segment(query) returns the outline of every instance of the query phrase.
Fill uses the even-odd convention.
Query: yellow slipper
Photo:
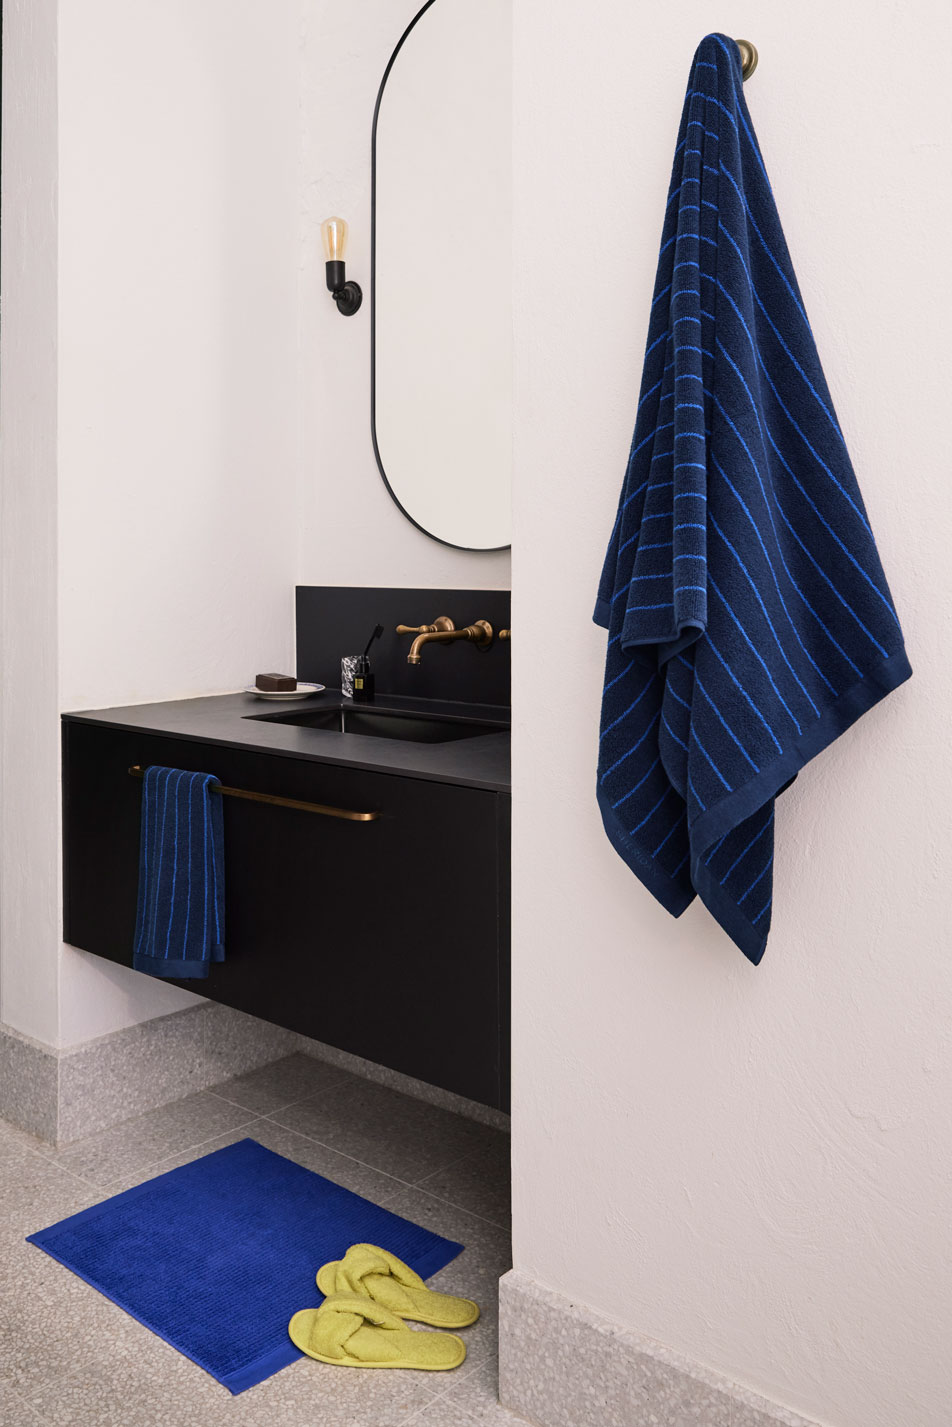
[[[369,1298],[403,1318],[442,1328],[463,1328],[475,1322],[480,1312],[478,1305],[471,1300],[439,1293],[427,1288],[422,1278],[394,1255],[374,1245],[357,1244],[349,1248],[343,1259],[325,1264],[317,1273],[317,1286],[324,1295],[345,1293],[356,1294]]]
[[[412,1330],[394,1313],[364,1296],[341,1293],[328,1297],[320,1307],[300,1310],[290,1320],[288,1331],[294,1345],[310,1357],[324,1363],[355,1367],[436,1370],[448,1370],[459,1366],[466,1357],[465,1343],[454,1334],[422,1332]]]

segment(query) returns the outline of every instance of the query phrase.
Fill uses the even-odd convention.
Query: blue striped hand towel
[[[186,978],[208,977],[211,962],[224,960],[224,865],[221,797],[211,792],[219,783],[213,775],[150,765],[144,774],[140,838],[138,905],[133,961],[133,968],[159,977]]]
[[[680,127],[663,230],[634,438],[599,589],[595,620],[609,631],[600,741],[598,798],[607,834],[619,855],[666,908],[677,917],[697,894],[730,937],[755,965],[763,956],[771,915],[775,798],[807,762],[911,674],[899,625],[802,302],[743,92],[739,52],[732,40],[714,33],[703,40],[695,55]]]

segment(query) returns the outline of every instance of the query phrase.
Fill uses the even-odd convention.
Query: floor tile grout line
[[[49,1153],[36,1149],[31,1146],[21,1145],[20,1148],[27,1154],[34,1158],[49,1164],[54,1168],[67,1175],[86,1188],[96,1189],[100,1187],[93,1181],[80,1174],[68,1166],[59,1163],[53,1156],[58,1152],[55,1147],[51,1147]]]
[[[501,1225],[466,1207],[424,1188],[425,1181],[406,1181],[386,1170],[347,1154],[326,1142],[284,1125],[279,1121],[272,1119],[271,1115],[259,1116],[282,1129],[298,1135],[310,1142],[341,1156],[362,1167],[384,1175],[395,1180],[407,1189],[420,1190],[431,1198],[470,1215],[492,1227],[508,1232],[511,1226]],[[459,1161],[455,1160],[432,1171],[428,1178],[443,1171]],[[279,1114],[283,1111],[276,1111],[272,1114]]]
[[[155,1168],[166,1160],[178,1155],[199,1149],[239,1130],[246,1130],[264,1117],[256,1114],[250,1119],[197,1142],[183,1147],[179,1150],[172,1150],[165,1154],[141,1167],[143,1172]],[[111,1189],[113,1185],[120,1183],[128,1176],[119,1175],[106,1183],[93,1185],[98,1189],[105,1190]],[[130,1173],[139,1173],[138,1168]],[[123,1191],[113,1191],[118,1193]]]
[[[412,1188],[416,1187],[414,1183],[402,1179],[390,1171],[381,1168],[366,1161],[361,1160],[338,1149],[326,1141],[318,1139],[314,1136],[285,1125],[272,1117],[284,1111],[275,1111],[269,1114],[259,1117],[267,1120],[276,1127],[299,1136],[356,1164],[392,1179],[405,1188]]]
[[[302,1051],[295,1051],[287,1055],[221,1082],[215,1082],[219,1086],[228,1084],[232,1079],[240,1079],[277,1064],[298,1054],[334,1072],[337,1077],[345,1077],[364,1087],[370,1086],[399,1095],[414,1104],[445,1113],[453,1117],[505,1136],[509,1131],[470,1117],[457,1110],[422,1099],[381,1081],[374,1080],[343,1068]],[[322,1094],[322,1090],[316,1090],[307,1095],[262,1113],[266,1115],[277,1114]],[[204,1086],[205,1090],[231,1103],[241,1103],[231,1100],[213,1085]],[[327,1089],[336,1088],[333,1081]]]
[[[485,1224],[506,1234],[511,1234],[511,1225],[505,1225],[480,1214],[468,1207],[424,1188],[423,1184],[416,1184],[409,1187],[425,1192],[429,1197],[467,1214]]]
[[[435,1394],[434,1398],[434,1402],[441,1401],[448,1399],[460,1382],[466,1380],[465,1376],[463,1379],[454,1381],[452,1380]],[[481,1354],[472,1360],[471,1365],[474,1369],[484,1361],[484,1356]],[[487,1358],[494,1355],[491,1353],[486,1353]],[[467,1357],[467,1362],[471,1358],[468,1352]]]
[[[190,1150],[198,1150],[227,1134],[242,1129],[247,1130],[259,1121],[264,1120],[282,1130],[328,1150],[358,1166],[386,1176],[401,1187],[394,1191],[394,1197],[405,1190],[421,1190],[431,1198],[470,1215],[488,1225],[504,1232],[508,1232],[508,1227],[446,1197],[434,1193],[425,1187],[426,1180],[415,1182],[405,1180],[377,1166],[348,1155],[325,1142],[281,1124],[267,1115],[256,1115],[249,1111],[250,1119],[242,1122],[230,1130],[207,1138],[185,1147],[180,1151],[172,1151],[168,1154],[164,1154],[140,1167],[143,1173],[159,1165],[165,1160],[180,1152],[184,1153]],[[88,1179],[69,1168],[54,1161],[55,1167],[68,1174],[79,1183],[98,1192],[108,1190],[125,1179],[126,1175],[119,1175],[105,1183]],[[439,1168],[426,1177],[428,1179],[441,1172],[452,1164],[458,1164],[462,1160],[455,1160]],[[23,1147],[38,1158],[47,1158],[28,1147]],[[476,1157],[465,1155],[462,1159]],[[140,1173],[137,1167],[132,1173]],[[236,1108],[247,1109],[237,1104]]]
[[[47,1419],[41,1415],[29,1400],[22,1394],[17,1386],[11,1382],[7,1384],[19,1404],[24,1407],[29,1415],[31,1421],[38,1423],[46,1423]]]
[[[421,1187],[427,1180],[432,1178],[481,1155],[484,1152],[476,1150],[460,1156],[428,1174],[425,1180],[420,1181]]]
[[[318,1090],[292,1101],[284,1102],[268,1111],[257,1112],[263,1117],[284,1112],[289,1109],[315,1097],[323,1092]],[[241,1108],[249,1108],[221,1093],[220,1089],[211,1086],[206,1088],[207,1093],[212,1094],[230,1104],[234,1104]],[[332,1081],[326,1089],[332,1090],[335,1086]],[[340,1072],[341,1075],[345,1075],[349,1072]],[[224,1085],[228,1081],[218,1083]],[[259,1068],[266,1069],[267,1065]],[[250,1074],[255,1072],[247,1072]]]
[[[408,1185],[408,1188],[425,1193],[428,1197],[477,1219],[491,1227],[499,1230],[506,1234],[511,1234],[511,1225],[503,1225],[494,1220],[489,1219],[473,1210],[467,1206],[425,1189],[425,1181]]]
[[[423,1189],[433,1197],[442,1199],[446,1202],[460,1208],[467,1208],[462,1205],[457,1205],[455,1201],[448,1199],[443,1195],[437,1195],[431,1190],[425,1189],[428,1181],[449,1170],[470,1160],[474,1160],[480,1156],[481,1151],[474,1151],[455,1160],[434,1171],[423,1180],[419,1181],[415,1187]],[[485,1222],[496,1224],[496,1220],[490,1220],[472,1210],[466,1210],[477,1217],[485,1219]],[[505,1229],[511,1229],[511,1224],[506,1225],[496,1225]]]
[[[412,1427],[412,1424],[423,1420],[426,1414],[438,1404],[447,1401],[452,1390],[450,1386],[432,1397],[428,1403],[424,1404],[415,1415],[407,1420],[408,1427]],[[469,1411],[458,1403],[453,1403],[454,1407],[463,1420],[465,1424],[475,1424],[480,1420],[470,1415]]]
[[[400,1191],[395,1191],[394,1195],[405,1190],[419,1190],[431,1198],[467,1214],[492,1227],[506,1233],[511,1232],[511,1225],[503,1224],[426,1187],[428,1180],[452,1167],[475,1157],[478,1152],[452,1160],[434,1170],[421,1181],[408,1181],[380,1167],[347,1154],[324,1141],[284,1125],[271,1117],[284,1112],[285,1107],[267,1114],[257,1114],[247,1111],[251,1118],[238,1124],[231,1129],[184,1147],[181,1151],[174,1151],[160,1156],[141,1167],[143,1173],[157,1166],[177,1153],[184,1153],[190,1150],[197,1150],[219,1138],[240,1129],[247,1129],[263,1119],[288,1133],[299,1136],[310,1143],[317,1145],[361,1167],[386,1176],[401,1186]],[[30,1146],[21,1146],[28,1154],[51,1163],[78,1183],[97,1192],[107,1191],[125,1179],[126,1175],[119,1175],[104,1183],[89,1178]],[[248,1108],[229,1101],[225,1102],[243,1110]],[[133,1173],[140,1173],[137,1167]],[[54,1148],[50,1154],[57,1153]]]
[[[406,1181],[391,1172],[347,1154],[324,1141],[282,1124],[268,1115],[263,1115],[258,1118],[265,1120],[275,1128],[296,1136],[358,1166],[390,1179],[400,1186],[400,1193],[405,1189],[412,1189],[416,1187],[412,1182]],[[283,1113],[275,1110],[274,1114]]]

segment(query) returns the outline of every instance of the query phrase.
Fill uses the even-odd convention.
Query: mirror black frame
[[[370,358],[370,402],[371,434],[374,454],[379,472],[389,495],[406,519],[427,537],[447,547],[472,553],[489,554],[511,549],[511,543],[495,547],[466,547],[443,539],[425,528],[412,516],[399,499],[389,481],[378,445],[376,425],[376,287],[377,213],[377,137],[378,121],[382,100],[392,68],[407,39],[423,16],[437,0],[426,0],[402,33],[386,65],[376,98],[372,126],[371,161]]]

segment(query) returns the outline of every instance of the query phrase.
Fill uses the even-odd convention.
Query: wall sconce
[[[322,223],[321,228],[325,259],[327,289],[331,292],[340,314],[347,316],[354,315],[362,304],[362,290],[356,282],[346,280],[344,259],[348,230],[347,222],[339,217],[330,217]]]

